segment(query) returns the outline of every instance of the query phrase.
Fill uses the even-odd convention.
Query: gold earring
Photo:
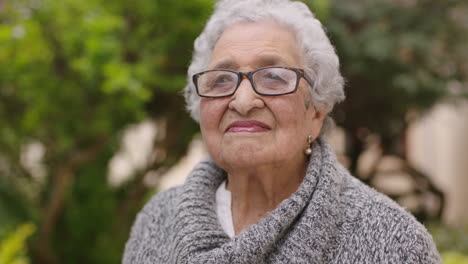
[[[307,156],[312,154],[312,150],[311,146],[312,148],[313,136],[311,135],[309,135],[307,139],[308,146],[305,150],[305,155],[307,155]]]

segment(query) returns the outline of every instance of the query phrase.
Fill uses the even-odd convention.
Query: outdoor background
[[[0,264],[120,263],[125,242],[136,214],[150,197],[167,186],[167,182],[186,175],[185,170],[170,170],[182,159],[186,164],[202,157],[199,129],[184,110],[184,102],[180,91],[184,87],[194,39],[200,32],[212,9],[212,0],[0,0]],[[468,1],[457,0],[305,0],[323,23],[340,58],[346,82],[347,101],[338,106],[333,113],[338,126],[330,138],[345,166],[360,179],[392,197],[414,214],[431,232],[446,263],[468,263],[468,93]],[[184,157],[190,148],[190,158]]]

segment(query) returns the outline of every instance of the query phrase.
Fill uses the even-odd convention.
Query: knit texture
[[[196,166],[183,185],[158,194],[150,200],[138,215],[135,222],[125,249],[123,264],[151,263],[359,263],[441,263],[440,257],[429,233],[415,218],[387,197],[366,186],[348,173],[337,161],[330,147],[323,140],[317,140],[314,144],[306,175],[298,190],[282,202],[269,215],[231,239],[223,231],[217,218],[215,198],[217,188],[226,177],[226,173],[210,160],[203,161]]]

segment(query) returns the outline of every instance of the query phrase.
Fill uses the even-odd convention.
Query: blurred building
[[[412,124],[408,132],[408,158],[416,167],[424,172],[431,177],[434,182],[442,189],[446,196],[445,209],[443,217],[444,222],[454,225],[460,225],[468,223],[468,114],[468,100],[457,104],[450,103],[440,104],[435,107],[428,113],[417,121]]]

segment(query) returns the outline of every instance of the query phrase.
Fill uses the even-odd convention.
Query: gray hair
[[[196,94],[195,87],[192,81],[192,75],[207,69],[211,55],[216,43],[226,28],[235,24],[245,22],[256,22],[268,20],[272,20],[288,27],[294,32],[302,50],[305,72],[315,81],[310,88],[312,96],[312,102],[318,111],[329,113],[337,102],[344,100],[344,81],[339,69],[339,60],[321,24],[305,4],[301,2],[295,2],[287,0],[221,0],[216,4],[214,12],[208,21],[203,31],[195,41],[192,61],[188,70],[188,83],[184,90],[184,94],[188,110],[194,120],[199,121],[199,113],[200,97]],[[328,132],[333,125],[332,117],[326,116],[321,134]]]

